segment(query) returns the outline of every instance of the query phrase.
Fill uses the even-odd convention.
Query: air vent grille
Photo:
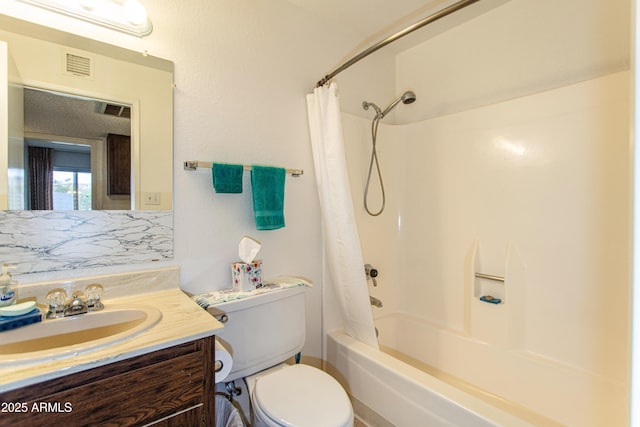
[[[75,55],[70,53],[66,53],[66,72],[75,76],[88,78],[92,77],[92,67],[91,58]]]
[[[131,118],[131,111],[130,107],[112,104],[105,104],[103,114],[115,116],[125,118]]]

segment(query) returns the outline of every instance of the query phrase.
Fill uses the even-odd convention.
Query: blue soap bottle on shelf
[[[12,280],[11,274],[9,273],[9,269],[14,269],[16,268],[15,264],[3,263],[2,266],[2,273],[0,276],[0,307],[7,306],[16,303],[17,299],[17,293],[13,288],[17,286],[17,282]]]

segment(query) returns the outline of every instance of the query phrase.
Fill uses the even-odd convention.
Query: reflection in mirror
[[[91,189],[90,199],[75,193],[89,175],[67,176],[62,178],[61,191],[68,191],[68,201],[80,209],[105,210],[163,210],[172,208],[172,171],[173,99],[173,64],[168,61],[17,20],[0,15],[0,43],[6,43],[8,65],[9,121],[8,151],[0,152],[0,209],[58,210],[54,200],[66,198],[49,196],[48,182],[55,180],[47,174],[42,185],[32,172],[44,169],[38,166],[28,170],[29,151],[43,153],[53,148],[54,157],[71,156],[80,159],[79,148],[84,145],[84,161],[90,160],[91,167],[75,165],[60,166],[54,158],[52,170],[76,174],[91,174],[91,184],[85,184],[85,190]],[[44,189],[46,194],[38,195]]]
[[[17,263],[17,274],[38,273],[111,266],[166,260],[173,258],[173,64],[169,61],[0,15],[0,77],[8,80],[0,84],[0,242],[0,259]],[[68,203],[64,210],[27,210],[32,201],[25,196],[41,190],[39,184],[28,190],[29,177],[26,173],[29,151],[52,150],[52,168],[64,173],[58,180],[59,194],[51,203]],[[37,110],[32,106],[40,101],[61,113],[64,104],[87,103],[85,107],[91,110],[117,110],[118,117],[108,118],[124,127],[103,129],[75,117],[71,121],[86,128],[79,132],[68,130],[64,119],[55,119],[57,127],[46,126],[42,116],[53,113]],[[123,152],[129,154],[129,159],[113,168],[113,160],[121,160]],[[91,186],[91,202],[81,195]],[[122,203],[127,207],[114,207],[115,202]],[[109,169],[114,169],[118,175],[109,175]],[[90,174],[91,184],[84,182]]]
[[[24,207],[31,210],[95,210],[108,209],[131,210],[131,146],[130,142],[131,128],[131,107],[110,101],[91,99],[29,88],[24,88],[24,172],[25,184],[9,186],[9,209]],[[21,149],[15,144],[9,147],[9,157],[19,157],[20,153],[10,151]],[[14,167],[9,173],[18,175]]]

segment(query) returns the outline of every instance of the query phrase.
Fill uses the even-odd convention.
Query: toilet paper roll
[[[233,361],[231,355],[227,349],[216,339],[215,342],[215,353],[214,357],[215,377],[215,383],[222,382],[228,376],[232,369]]]

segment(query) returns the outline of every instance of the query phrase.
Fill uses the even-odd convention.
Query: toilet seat
[[[345,391],[335,379],[319,369],[307,365],[295,364],[265,375],[257,379],[252,393],[254,409],[263,417],[267,417],[274,425],[292,427],[344,427],[353,425],[353,413],[350,401]]]

